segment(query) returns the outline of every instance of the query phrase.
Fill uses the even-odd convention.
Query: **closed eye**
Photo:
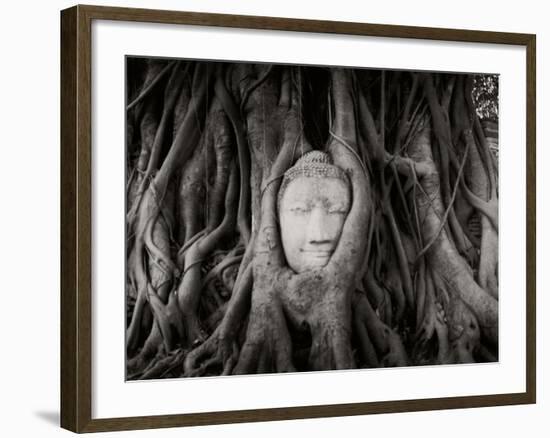
[[[347,209],[341,208],[336,208],[329,210],[329,214],[347,214]]]
[[[309,210],[307,208],[303,207],[293,207],[289,209],[289,210],[294,213],[307,213]]]

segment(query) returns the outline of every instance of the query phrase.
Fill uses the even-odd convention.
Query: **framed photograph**
[[[76,6],[61,12],[61,427],[77,432],[106,431],[535,403],[535,35],[478,31],[88,6]]]

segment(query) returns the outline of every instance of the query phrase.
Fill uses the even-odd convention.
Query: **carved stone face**
[[[324,267],[328,262],[338,243],[346,217],[350,208],[350,193],[347,184],[342,179],[330,177],[325,178],[301,176],[290,182],[282,195],[279,206],[279,217],[283,249],[289,266],[298,273],[313,269]]]

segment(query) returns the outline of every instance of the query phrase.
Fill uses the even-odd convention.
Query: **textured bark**
[[[422,190],[417,194],[416,199],[424,240],[433,242],[427,254],[429,266],[444,280],[449,293],[458,295],[461,299],[473,309],[484,333],[490,341],[496,342],[498,338],[498,301],[478,285],[474,278],[472,270],[461,256],[445,228],[440,225],[445,212],[440,192],[440,182],[439,173],[433,161],[431,150],[431,132],[428,121],[425,126],[412,143],[410,150],[411,158],[415,161],[423,164],[427,169],[420,179]]]

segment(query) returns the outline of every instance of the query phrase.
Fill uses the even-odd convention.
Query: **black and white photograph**
[[[126,312],[126,378],[130,380],[476,363],[498,361],[498,74],[410,71],[133,57],[126,57]]]
[[[550,28],[544,2],[463,1],[443,6],[438,0],[378,2],[335,1],[117,0],[85,2],[7,2],[1,28],[3,38],[2,101],[3,140],[2,303],[2,436],[51,438],[100,433],[101,437],[210,438],[353,437],[490,438],[545,437],[550,409],[550,379],[540,378],[550,363],[550,321],[545,314],[550,277],[550,205],[550,154],[547,150],[550,89],[540,78],[549,77]]]

